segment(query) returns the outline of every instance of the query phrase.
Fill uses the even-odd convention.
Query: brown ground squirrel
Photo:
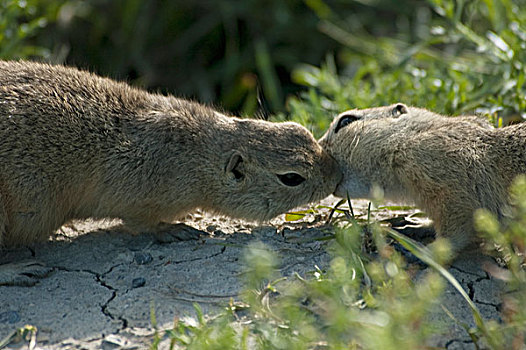
[[[410,199],[423,208],[433,220],[437,233],[450,240],[455,254],[476,242],[473,224],[474,210],[484,207],[502,219],[508,211],[508,188],[517,175],[526,173],[526,124],[519,124],[498,129],[494,128],[485,120],[474,116],[446,117],[420,108],[408,107],[400,103],[391,106],[359,110],[349,110],[337,116],[326,133],[319,142],[339,163],[344,176],[334,194],[345,198],[348,192],[350,197],[369,197],[373,184],[381,186],[387,199]]]
[[[149,93],[125,84],[72,68],[29,62],[0,61],[0,245],[11,246],[45,239],[70,219],[97,218],[120,218],[135,231],[152,231],[162,221],[172,221],[196,208],[245,219],[264,221],[299,205],[318,200],[333,192],[341,177],[336,163],[319,145],[309,131],[298,124],[290,122],[279,123],[227,117],[203,105],[174,97]]]

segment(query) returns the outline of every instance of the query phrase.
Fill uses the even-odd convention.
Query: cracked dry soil
[[[0,340],[27,324],[38,327],[36,349],[144,349],[150,346],[153,334],[150,315],[153,309],[160,329],[172,328],[174,319],[194,315],[193,302],[200,303],[204,313],[212,313],[238,295],[244,271],[242,260],[243,250],[250,242],[261,241],[280,255],[282,273],[287,277],[296,272],[303,276],[317,265],[322,269],[331,262],[324,241],[315,240],[330,235],[330,229],[317,223],[286,224],[282,217],[274,220],[267,226],[259,226],[231,219],[195,214],[161,236],[143,235],[133,236],[120,232],[116,222],[102,222],[86,221],[63,227],[56,238],[38,246],[4,252],[0,263],[36,259],[52,269],[50,274],[31,287],[0,286]],[[465,257],[449,269],[477,304],[486,319],[499,319],[500,294],[505,288],[500,282],[491,278],[482,268],[485,257]],[[476,349],[467,333],[438,307],[430,317],[443,326],[429,345],[449,349]],[[474,325],[469,307],[452,287],[448,285],[442,303],[459,321]],[[374,214],[380,219],[409,213],[380,210]],[[355,211],[365,216],[367,205],[365,201],[353,201]],[[6,348],[28,348],[27,342],[11,342]],[[169,343],[166,339],[160,348]]]

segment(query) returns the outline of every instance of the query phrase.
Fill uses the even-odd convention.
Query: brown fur
[[[344,176],[336,191],[336,195],[345,197],[347,192],[352,197],[368,197],[374,183],[383,188],[386,198],[413,200],[427,212],[433,220],[438,234],[450,239],[456,253],[474,242],[473,212],[479,208],[485,208],[502,218],[507,213],[509,203],[508,190],[511,183],[517,175],[526,173],[526,124],[522,124],[496,129],[484,120],[474,116],[460,117],[448,117],[439,115],[424,109],[397,104],[387,107],[347,111],[336,117],[320,143],[339,163]],[[343,119],[351,122],[334,132]]]
[[[122,218],[133,231],[154,230],[161,221],[172,221],[196,208],[253,220],[267,220],[296,206],[320,199],[333,192],[341,176],[333,159],[325,153],[307,130],[295,122],[277,123],[227,117],[206,106],[169,96],[148,93],[125,84],[71,68],[27,62],[0,62],[0,244],[9,246],[45,239],[68,220],[88,218]],[[298,174],[306,180],[297,186],[287,185],[277,175]]]

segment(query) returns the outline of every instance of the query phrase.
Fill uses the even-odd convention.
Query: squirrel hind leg
[[[437,225],[437,236],[445,238],[448,240],[451,246],[451,253],[453,258],[455,259],[465,252],[480,250],[479,245],[480,241],[477,237],[475,230],[474,230],[472,213],[460,216],[459,216],[457,211],[456,215],[454,214],[447,218],[442,218],[440,225]]]

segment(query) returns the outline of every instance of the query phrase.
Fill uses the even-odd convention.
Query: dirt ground
[[[172,328],[174,318],[194,317],[193,302],[199,303],[205,313],[214,313],[231,298],[236,298],[241,287],[241,277],[245,271],[242,262],[243,250],[250,242],[261,241],[281,256],[281,272],[287,276],[295,272],[304,275],[318,266],[323,269],[331,262],[324,241],[316,239],[330,235],[331,228],[314,221],[314,217],[307,217],[300,223],[285,223],[283,215],[263,226],[225,218],[195,214],[162,236],[141,235],[133,236],[120,232],[117,222],[79,222],[62,228],[58,236],[44,244],[28,248],[6,251],[0,257],[0,263],[38,260],[50,269],[50,274],[30,287],[0,286],[0,340],[8,338],[20,327],[31,325],[37,328],[36,343],[32,344],[12,338],[7,345],[9,349],[145,349],[151,344],[153,332],[150,315],[153,309],[160,329]],[[489,276],[481,267],[485,258],[471,257],[456,262],[450,269],[478,306],[486,319],[499,319],[498,309],[503,285]],[[467,333],[440,309],[433,313],[433,317],[445,325],[443,334],[437,335],[429,345],[449,349],[475,349]],[[459,321],[474,325],[469,307],[452,287],[448,287],[442,303]],[[376,219],[411,214],[411,210],[394,211],[386,209],[373,212]],[[354,201],[355,213],[366,215],[367,201]],[[166,347],[169,341],[164,338],[160,348]],[[325,204],[334,204],[337,200],[329,198]]]

